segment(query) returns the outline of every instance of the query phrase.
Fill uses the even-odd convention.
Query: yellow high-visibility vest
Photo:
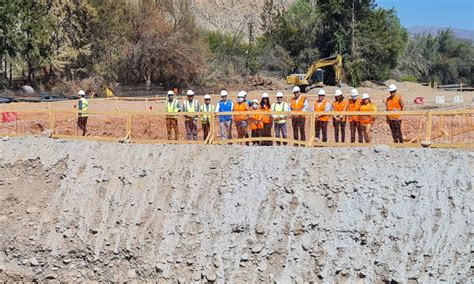
[[[79,103],[80,101],[79,108],[79,116],[82,117],[88,117],[88,103],[87,99],[83,98],[80,98]]]
[[[172,113],[179,112],[178,106],[178,102],[177,100],[173,100],[172,102],[167,101],[167,105],[166,112]]]
[[[274,103],[273,104],[271,110],[275,112],[282,112],[286,110],[284,109],[288,109],[288,104],[284,102],[280,103],[282,104]],[[283,124],[287,122],[286,120],[276,120],[275,119],[274,123],[281,124]],[[281,115],[280,118],[284,118],[286,119],[287,115]]]
[[[215,107],[211,104],[207,105],[205,104],[201,106],[200,112],[204,112],[213,113],[215,111]],[[203,122],[208,122],[209,120],[209,115],[202,115],[201,120]]]

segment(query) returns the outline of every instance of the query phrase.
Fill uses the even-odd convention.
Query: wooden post
[[[427,115],[426,130],[426,135],[425,140],[427,141],[431,141],[432,123],[432,111],[428,111]]]
[[[212,140],[214,128],[214,121],[213,116],[214,118],[214,113],[210,113],[208,117],[209,117],[209,127],[210,125],[208,136],[206,137],[205,144],[210,144],[213,142],[211,142]]]
[[[315,137],[315,120],[316,115],[315,113],[311,113],[310,118],[310,131],[309,140],[307,145],[311,147],[312,146],[314,145]]]
[[[460,92],[463,92],[463,84],[461,80],[460,85]]]
[[[128,113],[127,120],[126,130],[127,129],[126,139],[130,139],[132,138],[131,134],[132,128],[132,117],[131,113]]]
[[[51,134],[53,135],[55,132],[55,114],[53,109],[50,109],[49,112],[49,119]]]

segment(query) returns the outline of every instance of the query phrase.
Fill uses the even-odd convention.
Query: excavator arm
[[[342,56],[340,55],[335,56],[337,57],[332,57],[321,59],[313,63],[309,68],[306,74],[305,75],[305,80],[309,82],[310,80],[313,76],[317,69],[329,66],[334,66],[335,68],[336,77],[336,81],[338,81],[341,79],[342,67]]]
[[[315,62],[310,66],[305,74],[293,74],[287,77],[287,84],[299,86],[304,93],[305,88],[312,84],[311,80],[318,69],[329,66],[334,66],[335,72],[335,77],[336,83],[339,83],[342,79],[343,66],[342,61],[342,55],[336,55],[338,56],[321,59]]]

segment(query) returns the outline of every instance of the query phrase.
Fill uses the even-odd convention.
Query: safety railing
[[[380,112],[326,112],[322,113],[306,112],[270,112],[262,111],[206,113],[169,113],[153,111],[121,111],[101,112],[89,111],[87,120],[85,136],[78,122],[78,111],[40,110],[23,110],[14,112],[2,111],[9,118],[0,123],[0,136],[13,136],[38,135],[48,130],[52,138],[130,142],[137,143],[207,144],[232,144],[268,146],[275,145],[298,145],[310,147],[366,146],[376,144],[387,144],[399,147],[415,147],[424,146],[474,149],[474,109],[442,110],[426,111]],[[254,123],[261,120],[268,123]]]

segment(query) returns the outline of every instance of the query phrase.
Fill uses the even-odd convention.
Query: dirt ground
[[[0,281],[139,281],[152,280],[171,283],[223,282],[330,283],[378,283],[394,281],[404,283],[452,282],[465,283],[472,277],[469,264],[472,256],[469,244],[474,228],[472,220],[474,157],[471,152],[425,149],[391,149],[385,146],[362,149],[309,149],[289,147],[266,148],[186,145],[139,145],[65,141],[30,137],[0,140]]]
[[[439,107],[443,108],[456,106],[459,107],[465,106],[466,107],[472,106],[474,101],[474,92],[450,92],[442,90],[436,90],[429,87],[414,83],[389,80],[384,84],[388,85],[394,83],[398,86],[399,92],[405,100],[406,110],[413,110]],[[159,100],[146,102],[144,99],[137,101],[128,100],[128,101],[109,99],[95,99],[90,100],[90,110],[99,111],[114,111],[117,109],[125,111],[129,110],[138,111],[150,110],[150,106],[153,111],[164,111],[164,98]],[[46,103],[28,103],[0,104],[0,111],[13,108],[18,110],[27,109],[34,109],[39,110],[44,109],[67,110],[75,110],[76,101],[62,101],[64,102]],[[384,109],[384,101],[389,94],[385,85],[379,86],[372,83],[370,87],[362,87],[358,88],[360,94],[367,92],[371,96],[371,100],[377,105],[380,110]],[[260,99],[262,93],[266,92],[270,93],[271,101],[275,101],[275,97],[277,90],[258,90],[252,91],[247,90],[249,93],[249,99]],[[309,105],[312,106],[316,99],[319,88],[311,89],[307,94]],[[324,88],[328,94],[327,98],[330,102],[334,100],[333,95],[336,87],[328,86]],[[442,106],[435,105],[435,100],[436,96],[445,96],[446,100],[446,104]],[[413,100],[417,97],[424,97],[425,101],[425,105],[415,105]],[[464,100],[464,104],[454,104],[453,101],[454,96],[462,96]],[[284,93],[288,102],[292,95],[289,89],[280,90]],[[348,100],[351,88],[347,87],[342,89],[345,97]],[[229,91],[229,97],[235,101],[238,90]],[[216,104],[219,99],[219,94],[211,94],[213,98],[211,103]],[[197,98],[202,102],[202,96],[205,94],[197,94]],[[163,97],[165,94],[156,94]]]
[[[89,136],[123,138],[126,134],[127,118],[118,114],[130,111],[141,111],[151,114],[165,111],[164,97],[146,99],[142,98],[135,99],[129,98],[89,99],[90,111],[112,112],[107,115],[90,115],[88,124]],[[387,81],[385,84],[396,83],[405,101],[407,110],[419,110],[439,107],[434,104],[435,97],[441,95],[446,97],[446,103],[443,107],[473,108],[474,92],[449,92],[437,90],[414,83]],[[461,131],[465,126],[474,125],[474,116],[462,117],[435,118],[433,133],[435,142],[452,143],[465,143],[474,140],[474,132],[463,133],[452,136],[450,135]],[[147,139],[158,140],[167,139],[165,117],[147,116],[138,114],[133,116],[132,125],[132,136],[136,139]],[[49,127],[49,119],[47,114],[21,113],[17,122],[1,125],[0,134],[5,135],[18,133],[27,134],[40,134]],[[44,110],[53,109],[59,111],[75,111],[76,100],[51,103],[20,103],[0,105],[0,110]],[[406,139],[418,141],[425,137],[424,133],[426,118],[422,116],[405,116],[403,120],[402,130]],[[56,113],[55,117],[56,133],[63,135],[80,135],[81,133],[77,126],[77,119],[75,113]],[[383,117],[379,117],[372,130],[374,143],[392,143],[389,126]],[[384,110],[383,102],[387,95],[386,86],[373,86],[359,88],[360,93],[367,92],[372,95],[372,101],[376,103],[379,110]],[[309,90],[307,95],[310,107],[314,104],[318,89]],[[179,122],[180,140],[185,139],[184,118],[182,116]],[[249,92],[249,99],[260,98],[264,90]],[[425,105],[415,105],[412,100],[419,96],[425,97]],[[328,101],[333,101],[333,94],[336,87],[327,87]],[[463,95],[464,104],[453,104],[453,97]],[[328,136],[330,142],[335,140],[333,127],[329,126]],[[204,140],[204,135],[199,122],[198,128],[199,140]],[[219,94],[214,94],[212,101],[214,105],[219,101]],[[267,91],[271,97],[271,101],[275,100],[276,91]],[[237,92],[231,90],[229,97],[235,101]],[[283,90],[286,96],[288,102],[292,95],[288,90]],[[349,98],[350,88],[344,88],[345,97]],[[306,133],[310,133],[310,125],[309,120],[306,124]],[[346,132],[346,141],[349,141],[349,130],[347,125]],[[289,126],[289,137],[293,137],[292,128]],[[197,99],[202,102],[202,94],[198,94]],[[234,127],[234,138],[236,134]]]

